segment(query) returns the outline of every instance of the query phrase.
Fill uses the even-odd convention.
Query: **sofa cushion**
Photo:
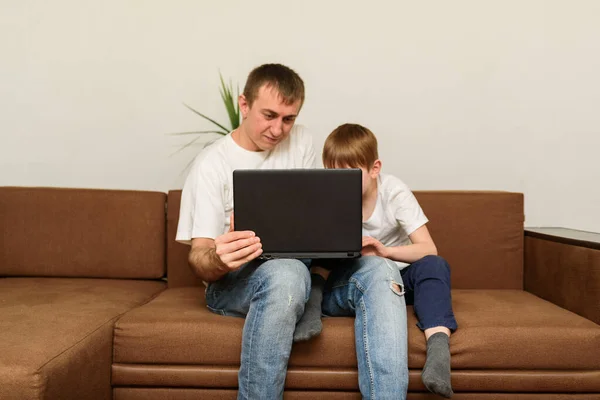
[[[95,279],[39,278],[2,278],[0,282],[0,399],[109,399],[111,394],[110,380],[113,328],[115,319],[126,311],[149,300],[165,287],[163,282]]]
[[[161,278],[165,271],[165,210],[166,194],[157,192],[114,190],[46,188],[1,187],[0,192],[0,270],[0,275],[13,276],[75,277],[86,278],[133,278],[146,279]]]
[[[453,305],[459,328],[451,338],[452,369],[506,369],[535,370],[540,369],[587,370],[600,368],[600,326],[524,291],[514,290],[458,290],[453,290]],[[203,288],[188,288],[168,289],[146,305],[128,312],[115,324],[114,363],[151,364],[239,365],[243,319],[216,315],[206,309]],[[325,318],[322,334],[309,342],[295,343],[290,361],[290,367],[310,367],[355,368],[357,364],[354,345],[353,318]],[[409,306],[409,368],[420,368],[424,365],[426,350],[424,336],[416,326],[416,317]]]
[[[523,289],[523,225],[524,221],[523,198],[522,193],[474,191],[415,191],[414,193],[430,221],[427,225],[438,248],[439,253],[450,263],[452,270],[452,288],[469,289]],[[175,238],[180,211],[181,191],[175,190],[168,193],[167,224],[167,254],[168,284],[170,288],[195,285],[202,286],[201,281],[194,276],[187,263],[189,246],[176,242]]]

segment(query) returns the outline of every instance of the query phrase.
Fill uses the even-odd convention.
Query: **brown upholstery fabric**
[[[600,369],[600,326],[526,292],[517,290],[453,290],[453,305],[459,328],[451,340],[452,364],[453,369],[586,370]],[[128,313],[117,322],[115,332],[114,362],[138,364],[182,364],[224,366],[239,365],[243,319],[216,315],[206,310],[203,292],[201,288],[177,288],[167,290],[149,303]],[[318,367],[347,368],[356,367],[353,326],[353,318],[325,318],[323,333],[312,341],[295,344],[289,363],[291,367]],[[409,306],[409,368],[422,368],[425,360],[425,338],[416,325],[416,317]]]
[[[223,400],[235,400],[237,396],[237,390],[184,389],[142,388],[114,388],[114,400],[193,400],[200,399]],[[524,393],[456,393],[452,400],[600,400],[600,394],[550,394],[544,393],[540,394]],[[360,400],[360,393],[356,392],[312,391],[285,391],[284,400]],[[439,396],[428,393],[409,393],[406,400],[440,400]]]
[[[126,311],[149,300],[164,288],[163,282],[95,279],[44,278],[0,278],[0,399],[110,399],[110,372],[113,325],[115,319]]]
[[[202,280],[195,277],[188,264],[188,255],[190,246],[175,241],[180,212],[181,190],[176,190],[168,192],[167,213],[167,258],[168,284],[169,288],[188,286],[203,286]]]
[[[220,390],[198,389],[169,389],[155,388],[151,389],[141,388],[116,388],[114,391],[114,400],[195,400],[199,399],[222,400],[237,400],[237,390]],[[284,400],[313,400],[322,399],[333,400],[360,399],[360,393],[348,393],[317,391],[309,392],[289,392],[284,393]]]
[[[600,324],[600,250],[587,248],[533,237],[525,237],[525,289],[558,305]]]
[[[437,246],[439,254],[450,263],[452,274],[452,287],[464,289],[522,289],[523,275],[523,238],[524,210],[523,195],[519,193],[468,191],[416,191],[415,195],[429,220],[428,228]]]
[[[600,371],[562,371],[544,370],[534,371],[512,370],[452,370],[452,388],[459,392],[478,391],[491,392],[501,390],[507,392],[600,392]],[[230,366],[164,365],[144,365],[114,364],[112,370],[113,386],[137,387],[228,388],[236,388],[238,384],[238,367]],[[291,390],[325,390],[358,391],[358,373],[356,368],[310,368],[292,367],[288,370],[285,387]],[[409,391],[427,391],[421,380],[421,369],[414,369],[409,372]]]
[[[161,278],[165,271],[165,207],[166,197],[165,193],[133,191],[79,189],[1,187],[0,195],[0,275],[17,276],[128,278]]]
[[[529,293],[517,290],[453,290],[453,304],[459,328],[451,337],[452,367],[460,369],[490,369],[547,370],[551,369],[564,370],[600,370],[600,326],[592,322]],[[424,365],[425,357],[425,342],[416,327],[409,322],[409,338],[418,336],[417,349],[411,346],[409,354],[409,366],[414,367]]]
[[[415,191],[415,195],[430,221],[427,225],[438,248],[438,253],[449,261],[452,271],[452,284],[454,288],[475,289],[522,289],[523,273],[523,226],[524,220],[523,195],[519,193],[468,191]],[[201,281],[195,278],[187,263],[188,246],[174,242],[178,222],[181,191],[170,191],[169,195],[167,215],[168,233],[168,252],[167,263],[169,288],[196,285],[201,285]]]

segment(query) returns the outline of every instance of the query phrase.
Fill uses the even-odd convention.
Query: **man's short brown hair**
[[[374,163],[378,158],[377,140],[375,136],[369,129],[357,124],[344,124],[337,127],[327,138],[324,145],[322,156],[323,163],[325,167],[330,168],[342,167],[353,168],[363,167],[368,169],[372,168]]]
[[[301,107],[304,101],[305,95],[304,85],[303,81],[297,73],[288,67],[280,64],[264,64],[252,70],[249,75],[246,82],[243,93],[250,107],[258,95],[259,89],[265,85],[274,89],[277,91],[286,105],[290,105],[299,100]]]

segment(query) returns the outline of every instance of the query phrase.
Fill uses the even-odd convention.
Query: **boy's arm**
[[[363,237],[363,246],[362,255],[375,255],[391,259],[398,262],[412,263],[428,255],[437,255],[437,249],[426,226],[423,225],[408,236],[413,244],[400,246],[387,247],[377,240],[371,237]]]

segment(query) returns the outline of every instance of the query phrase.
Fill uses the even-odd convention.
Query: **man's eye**
[[[274,115],[270,114],[264,114],[265,118],[268,119],[269,119],[269,120],[274,118]]]
[[[286,123],[290,123],[294,122],[295,118],[293,117],[287,117],[289,118],[284,118],[284,122]]]

